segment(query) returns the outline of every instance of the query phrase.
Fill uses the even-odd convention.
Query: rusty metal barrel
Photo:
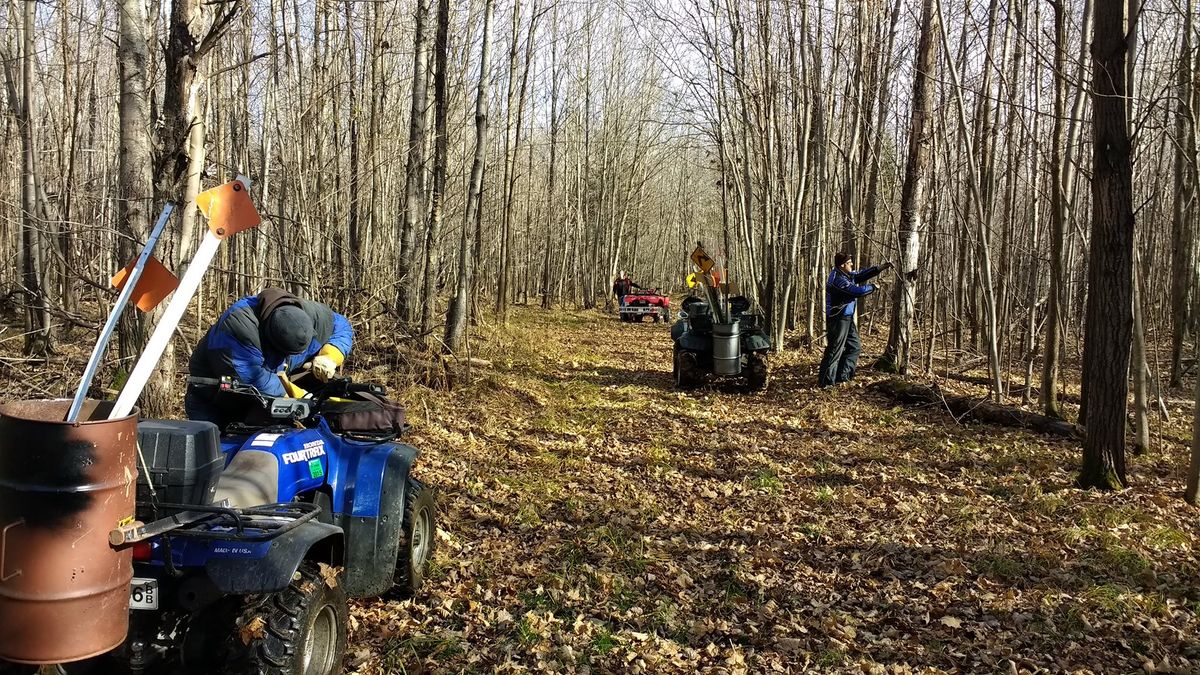
[[[87,400],[76,423],[64,422],[70,400],[26,400],[0,405],[0,659],[37,664],[66,663],[101,654],[121,645],[127,634],[132,560],[132,549],[116,550],[109,545],[108,533],[134,514],[136,489],[137,413],[108,421],[112,403]]]

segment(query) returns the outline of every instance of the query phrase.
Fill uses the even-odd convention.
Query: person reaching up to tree
[[[854,270],[854,262],[851,255],[840,251],[834,258],[834,266],[826,280],[826,348],[820,365],[819,386],[823,388],[849,381],[854,376],[861,345],[855,322],[857,300],[876,291],[878,285],[865,283],[884,271],[892,269],[893,264],[889,262],[859,271]]]

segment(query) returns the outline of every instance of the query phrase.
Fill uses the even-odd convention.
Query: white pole
[[[123,388],[108,419],[116,419],[128,415],[137,401],[149,378],[153,373],[166,347],[221,243],[221,239],[211,232],[207,231],[178,287]]]

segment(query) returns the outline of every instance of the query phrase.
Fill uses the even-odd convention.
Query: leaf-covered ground
[[[662,324],[622,324],[610,315],[517,309],[508,329],[484,329],[473,355],[493,361],[448,393],[413,387],[403,393],[416,429],[409,440],[424,451],[418,473],[441,490],[438,547],[430,580],[416,600],[356,603],[346,669],[360,673],[546,670],[590,672],[1061,672],[1200,671],[1197,513],[1180,500],[1191,408],[1173,409],[1174,423],[1150,457],[1131,458],[1133,490],[1112,495],[1073,489],[1079,450],[1066,441],[995,427],[957,424],[941,411],[902,409],[862,386],[874,376],[865,371],[856,385],[828,392],[814,388],[816,354],[794,353],[774,361],[769,391],[752,395],[715,387],[685,394],[671,389],[669,335]]]

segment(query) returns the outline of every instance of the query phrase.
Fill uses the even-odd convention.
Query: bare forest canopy
[[[276,284],[345,309],[361,322],[391,313],[413,332],[459,345],[467,317],[491,311],[503,322],[512,303],[591,308],[611,302],[610,283],[622,269],[640,284],[682,293],[692,245],[700,239],[729,267],[729,279],[765,309],[778,348],[792,329],[806,345],[821,340],[824,277],[837,250],[852,252],[860,265],[895,260],[899,275],[861,310],[867,329],[889,327],[888,365],[898,370],[985,363],[996,399],[1006,399],[1009,376],[1042,386],[1041,408],[1059,416],[1060,365],[1083,361],[1089,301],[1097,324],[1118,330],[1106,343],[1119,354],[1132,342],[1135,384],[1154,394],[1181,385],[1191,362],[1197,268],[1195,100],[1197,65],[1195,7],[1189,2],[989,0],[646,1],[506,0],[140,2],[136,0],[7,0],[0,24],[5,92],[0,154],[0,287],[13,323],[0,338],[44,353],[74,327],[94,328],[110,296],[107,277],[129,259],[167,199],[187,205],[198,191],[238,174],[249,175],[265,224],[225,245],[202,290],[202,316],[238,295]],[[190,258],[199,229],[190,209],[168,231],[159,256],[176,271]],[[1096,204],[1097,166],[1113,168],[1114,201]],[[1120,138],[1096,143],[1100,107],[1113,115]],[[1098,212],[1117,225],[1100,233]]]

